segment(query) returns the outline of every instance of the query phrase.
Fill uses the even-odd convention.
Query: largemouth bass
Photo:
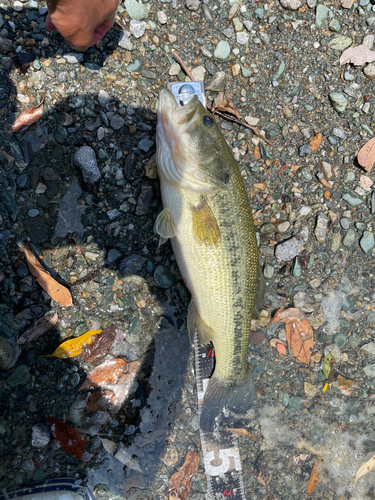
[[[257,398],[248,362],[248,349],[252,314],[257,301],[259,285],[259,267],[258,252],[251,208],[242,178],[231,150],[211,115],[202,105],[196,96],[180,109],[171,91],[161,90],[158,103],[157,144],[157,162],[163,205],[163,209],[156,220],[155,227],[162,239],[170,238],[174,254],[181,273],[192,297],[188,312],[188,329],[192,343],[197,330],[201,346],[213,341],[216,361],[214,372],[206,389],[201,416],[201,429],[211,432],[224,419],[227,423],[237,416],[253,418],[257,410]]]

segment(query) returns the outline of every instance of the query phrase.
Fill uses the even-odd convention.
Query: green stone
[[[332,252],[336,252],[340,247],[341,243],[341,234],[339,233],[333,233],[331,243],[331,248]]]
[[[352,183],[355,179],[355,173],[353,171],[349,171],[345,174],[344,178],[344,182],[348,183]]]
[[[359,347],[357,346],[361,343],[361,339],[362,340],[360,336],[356,334],[352,334],[349,338],[349,344],[353,347]]]
[[[231,49],[231,48],[228,42],[224,40],[221,40],[217,45],[215,50],[214,53],[214,57],[218,59],[225,60],[229,57]]]
[[[289,398],[288,409],[289,412],[296,412],[302,410],[303,406],[302,399],[301,397],[296,397],[294,396]]]
[[[16,318],[11,314],[6,314],[3,316],[3,320],[5,324],[17,331],[21,330],[23,328],[23,324]]]
[[[334,50],[342,51],[351,46],[352,44],[352,38],[347,36],[341,35],[337,35],[339,36],[335,36],[331,41],[330,39],[329,46]]]
[[[55,140],[61,144],[63,144],[66,142],[68,135],[67,129],[66,128],[62,126],[58,126],[56,131],[54,134],[54,136]]]
[[[300,277],[302,273],[302,267],[299,261],[299,260],[298,256],[296,256],[293,262],[292,268],[291,269],[291,273],[293,277]]]
[[[334,338],[334,343],[340,347],[340,348],[344,346],[346,343],[346,338],[345,334],[341,333],[338,333]]]
[[[329,28],[331,31],[338,32],[341,30],[341,24],[339,20],[335,19],[333,19],[329,24]]]
[[[10,386],[14,387],[16,386],[25,384],[30,378],[30,376],[28,368],[26,365],[22,364],[16,368],[12,374],[8,377],[7,382]]]
[[[355,232],[353,229],[349,229],[345,234],[342,242],[343,246],[347,246],[346,247],[350,246],[354,243],[355,237]]]
[[[165,289],[169,288],[174,285],[176,279],[175,277],[167,266],[163,265],[159,265],[155,268],[154,273],[154,278],[156,282],[161,288],[165,288]]]
[[[135,60],[135,61],[130,64],[126,67],[126,71],[130,73],[139,71],[141,69],[142,65],[142,61],[138,59]]]
[[[360,198],[358,198],[354,196],[349,193],[345,193],[342,197],[351,207],[357,207],[364,203],[364,200]]]
[[[364,231],[362,238],[360,240],[360,245],[363,251],[367,254],[371,253],[375,245],[374,236],[372,232],[368,231]]]
[[[285,70],[285,63],[282,61],[279,66],[278,68],[271,78],[271,81],[278,81],[283,77]]]
[[[315,24],[318,29],[322,28],[326,23],[328,18],[329,12],[329,8],[321,4],[317,4],[316,11]]]
[[[150,4],[143,4],[142,2],[138,2],[135,0],[125,0],[124,5],[129,16],[132,20],[136,20],[140,21],[148,17],[151,6],[151,2]]]

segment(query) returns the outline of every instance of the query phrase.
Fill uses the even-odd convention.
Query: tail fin
[[[200,421],[201,429],[206,432],[213,432],[215,424],[224,427],[236,427],[244,425],[243,421],[254,421],[259,415],[259,409],[255,386],[252,377],[250,370],[246,377],[237,383],[229,384],[215,376],[215,372],[210,380],[205,394]]]

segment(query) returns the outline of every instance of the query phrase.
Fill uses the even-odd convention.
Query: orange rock
[[[326,190],[324,193],[324,198],[328,200],[330,199],[331,195],[330,191]]]
[[[320,146],[322,142],[323,137],[319,134],[318,134],[310,141],[309,145],[310,144],[311,151],[315,152]]]
[[[255,146],[253,153],[253,157],[256,159],[260,159],[261,157],[260,149],[259,146]]]

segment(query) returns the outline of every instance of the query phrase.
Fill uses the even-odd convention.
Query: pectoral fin
[[[195,330],[198,334],[199,341],[202,346],[208,344],[213,338],[214,333],[213,329],[204,323],[200,316],[195,303],[194,299],[192,299],[188,308],[187,325],[188,330],[191,343],[192,345],[194,341]]]
[[[217,245],[221,237],[221,233],[216,219],[206,199],[203,196],[199,205],[192,207],[193,230],[195,239],[199,242],[208,246],[213,245]]]
[[[175,237],[177,232],[176,226],[171,213],[168,208],[164,208],[160,213],[157,218],[155,224],[155,231],[162,237],[160,238],[164,240],[163,244],[167,239]]]

